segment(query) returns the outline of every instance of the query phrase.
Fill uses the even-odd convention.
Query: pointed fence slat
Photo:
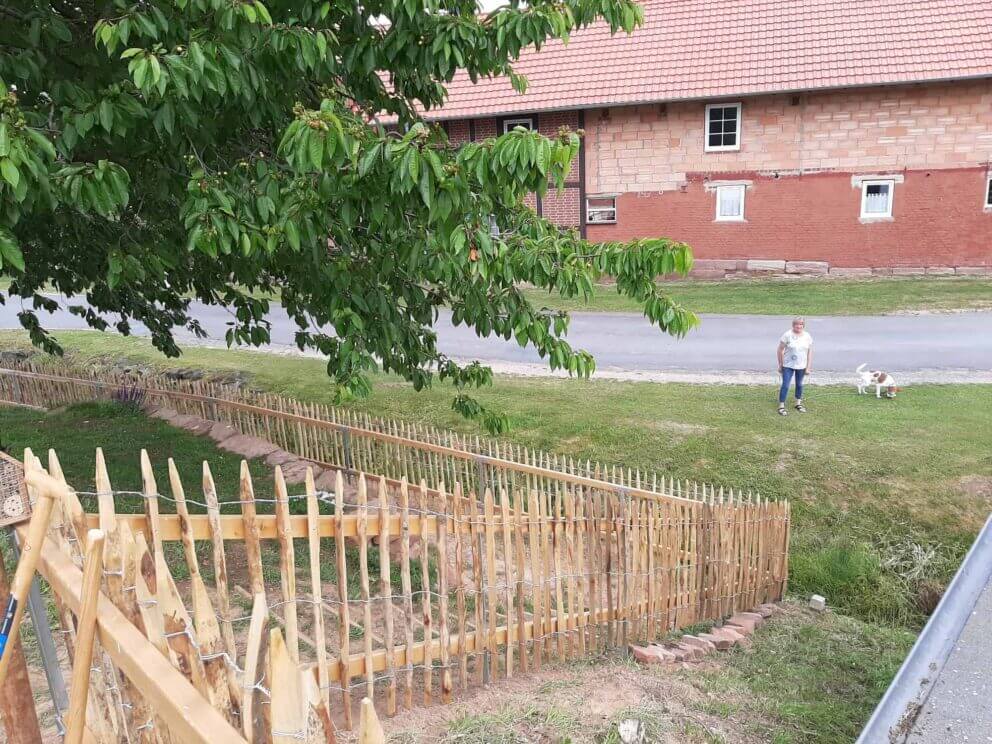
[[[311,600],[313,604],[313,630],[316,643],[318,681],[324,705],[329,706],[329,681],[326,639],[323,617],[323,600],[321,570],[321,544],[319,534],[320,514],[312,468],[307,468],[305,483],[307,506],[308,545],[311,591]]]
[[[336,490],[335,507],[337,578],[340,605],[339,614],[339,640],[340,646],[338,675],[341,685],[345,727],[349,730],[353,728],[350,684],[350,617],[348,601],[346,546],[344,532],[344,485],[342,476],[339,470],[336,479]]]
[[[122,568],[106,578],[120,580],[120,608],[156,657],[179,668],[197,692],[251,740],[272,736],[308,740],[330,729],[332,716],[350,727],[352,679],[371,700],[378,689],[384,713],[395,714],[401,678],[405,706],[413,705],[415,668],[422,668],[424,702],[453,698],[453,670],[465,689],[474,681],[540,668],[542,661],[580,657],[608,645],[655,640],[665,632],[782,596],[787,568],[788,506],[757,497],[748,500],[705,486],[659,482],[664,492],[689,489],[695,501],[641,498],[632,490],[583,486],[539,472],[516,474],[479,459],[470,470],[452,470],[435,450],[420,451],[413,471],[384,459],[405,457],[402,441],[390,441],[388,452],[377,445],[355,450],[356,459],[382,467],[375,509],[369,509],[365,474],[337,471],[334,515],[321,515],[313,472],[307,475],[304,494],[290,495],[281,470],[275,480],[275,514],[258,514],[246,466],[238,486],[241,514],[220,514],[222,496],[204,468],[205,514],[190,514],[174,463],[169,468],[178,514],[162,514],[148,454],[140,457],[145,504],[142,514],[116,514],[112,485],[101,457],[97,467],[98,515],[86,515],[68,490],[50,543],[71,562],[73,533],[100,524],[114,528],[119,554],[105,553]],[[261,543],[268,539],[279,546],[280,593],[286,630],[278,636],[292,668],[264,665],[271,675],[289,675],[296,729],[263,720],[283,705],[257,699],[272,690],[272,679],[259,681],[259,655],[267,637],[256,615],[255,594],[236,588],[253,600],[251,619],[220,608],[222,583],[206,588],[197,559],[197,541],[211,540],[214,569],[226,565],[225,540],[244,541],[248,582],[265,590]],[[156,700],[147,700],[122,677],[123,702],[132,707],[126,723],[133,741],[166,741],[169,726]],[[471,444],[421,427],[401,427],[365,417],[361,425],[394,432],[398,439],[417,437],[435,447]],[[189,567],[193,618],[184,606],[167,564],[178,555],[169,542],[181,542]],[[602,482],[595,467],[537,453],[532,467]],[[321,570],[323,538],[332,539],[338,566],[338,601],[325,603]],[[317,428],[305,430],[307,451],[315,457],[333,457],[332,435]],[[487,457],[528,459],[528,451],[477,441]],[[295,617],[297,572],[309,570],[310,592],[301,615]],[[483,497],[443,485],[450,473],[470,477]],[[350,611],[348,573],[357,567],[362,613]],[[230,420],[250,431],[264,431],[253,412],[235,409]],[[423,476],[415,490],[420,513],[409,514],[407,472]],[[630,484],[659,483],[643,473],[617,469],[615,479]],[[412,549],[419,564],[420,617],[415,613],[411,569]],[[293,539],[307,539],[309,565],[296,566]],[[245,650],[243,675],[237,668],[223,629],[226,620],[231,626],[230,647]],[[111,712],[95,694],[88,713],[110,719]],[[291,514],[291,499],[306,499],[306,514]],[[299,408],[304,420],[323,414],[317,407]],[[342,691],[342,703],[327,704],[331,689]],[[312,642],[297,626],[312,621]],[[308,642],[307,659],[300,659],[299,641]],[[532,476],[533,491],[519,492],[527,477]],[[402,627],[396,630],[393,613],[402,609]],[[324,627],[324,611],[336,616],[330,628]],[[350,638],[363,639],[359,649],[351,649]],[[391,571],[399,570],[398,592]]]
[[[299,662],[299,639],[297,606],[295,552],[293,538],[290,528],[289,498],[286,484],[281,467],[275,466],[275,504],[280,560],[280,581],[282,596],[282,606],[286,632],[285,645],[291,658],[297,663]]]
[[[364,475],[359,477],[358,492],[358,534],[360,567],[359,572],[361,599],[363,614],[363,643],[365,651],[365,664],[364,675],[366,679],[366,693],[369,698],[374,698],[374,676],[372,656],[373,652],[372,627],[372,613],[368,556],[368,518],[367,485]]]
[[[430,575],[429,547],[430,541],[427,533],[423,528],[430,508],[424,488],[420,490],[420,521],[421,531],[420,542],[421,576],[422,585],[421,598],[422,617],[424,642],[423,704],[429,707],[432,701],[433,673],[433,614]],[[443,571],[446,567],[440,566],[438,571]]]

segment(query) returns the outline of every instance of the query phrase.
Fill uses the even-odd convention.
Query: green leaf
[[[376,143],[373,147],[368,150],[362,159],[359,168],[359,175],[362,177],[366,176],[374,165],[376,160],[381,152],[382,147],[381,143]]]
[[[0,174],[7,183],[16,188],[20,180],[20,174],[18,169],[10,159],[5,157],[0,162]]]
[[[285,235],[291,247],[295,252],[299,252],[301,247],[299,234],[295,223],[291,220],[287,220],[285,224]]]
[[[158,58],[154,55],[150,55],[148,59],[151,67],[152,83],[157,85],[161,77],[161,67]]]
[[[0,121],[0,157],[5,157],[9,154],[10,146],[10,141],[6,122]]]
[[[311,131],[308,142],[308,146],[310,161],[314,169],[321,170],[324,148],[324,136],[316,131]]]
[[[99,116],[100,122],[104,129],[108,132],[112,131],[114,112],[113,106],[109,99],[104,98],[99,105]]]
[[[149,65],[147,56],[135,61],[132,75],[135,86],[140,90],[144,88],[144,84]]]
[[[198,73],[202,75],[204,71],[206,61],[200,44],[194,41],[190,43],[188,50],[188,55],[190,60]]]
[[[254,5],[260,19],[266,24],[271,26],[273,22],[268,10],[267,10],[266,6],[261,3],[256,1]]]
[[[0,258],[4,259],[0,261],[0,265],[5,263],[15,268],[23,274],[25,267],[23,255],[19,247],[10,236],[0,230]]]

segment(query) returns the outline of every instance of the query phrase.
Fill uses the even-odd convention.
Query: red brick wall
[[[895,266],[992,266],[992,214],[981,207],[988,169],[970,168],[903,171],[904,182],[894,184],[893,221],[863,223],[860,218],[861,189],[853,187],[850,173],[825,173],[777,178],[748,173],[731,176],[753,181],[745,196],[745,222],[715,222],[715,192],[705,190],[702,175],[691,175],[684,188],[662,192],[636,192],[619,195],[617,225],[589,225],[588,236],[591,240],[627,240],[640,237],[665,236],[689,243],[698,259],[771,259],[797,261],[825,261],[836,267]],[[880,169],[885,175],[898,172]]]
[[[560,194],[554,189],[549,190],[542,199],[542,211],[545,218],[562,227],[573,227],[578,228],[580,224],[580,191],[578,187],[566,187]]]
[[[697,257],[705,259],[757,259],[817,261],[840,267],[992,266],[992,214],[983,209],[985,178],[992,168],[992,82],[986,80],[732,99],[742,102],[742,130],[740,151],[706,153],[703,140],[706,101],[593,110],[586,113],[586,194],[618,193],[618,224],[589,226],[588,238],[596,240],[665,236],[690,243]],[[906,182],[895,184],[892,222],[861,223],[860,189],[852,187],[852,174],[904,175]],[[703,181],[740,179],[753,181],[745,196],[745,223],[714,222],[716,193],[704,189]]]
[[[460,145],[470,141],[470,128],[468,120],[451,121],[446,123],[446,128],[448,133],[449,141],[456,145]]]
[[[761,173],[872,172],[887,170],[975,167],[992,163],[992,81],[982,81],[829,91],[799,95],[775,95],[730,100],[743,104],[740,151],[705,152],[703,135],[706,104],[714,101],[699,101],[593,110],[586,113],[587,193],[617,193],[679,189],[693,173],[757,172]]]

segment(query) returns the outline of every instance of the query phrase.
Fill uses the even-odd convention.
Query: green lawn
[[[208,459],[220,495],[226,498],[237,498],[241,457],[218,449],[210,440],[176,428],[128,407],[101,403],[77,405],[51,414],[20,408],[0,407],[0,445],[19,459],[27,446],[47,465],[47,450],[55,448],[67,480],[80,491],[94,491],[95,448],[101,446],[115,490],[140,491],[142,487],[139,455],[142,448],[147,449],[160,491],[165,494],[169,493],[167,458],[173,458],[184,483],[188,498],[201,502],[201,463]],[[252,461],[251,466],[257,494],[272,495],[272,478],[263,461]],[[137,513],[142,510],[140,496],[127,509]],[[171,503],[163,499],[161,511],[174,513]]]
[[[668,282],[663,285],[683,304],[698,313],[797,315],[848,315],[875,314],[914,310],[992,309],[992,278],[931,277],[927,278],[889,278],[865,280],[826,280],[822,279],[703,281]],[[618,294],[612,285],[597,285],[591,300],[565,299],[533,288],[525,292],[535,304],[574,311],[623,312],[641,313],[636,302]]]
[[[992,386],[914,386],[891,402],[858,396],[848,387],[814,387],[809,394],[810,415],[775,416],[770,388],[575,381],[503,377],[478,397],[510,414],[512,441],[583,458],[663,470],[679,478],[693,478],[753,490],[774,498],[791,498],[795,504],[789,590],[800,602],[816,591],[843,614],[799,617],[784,622],[749,651],[736,653],[692,683],[709,694],[706,716],[749,719],[767,742],[848,742],[864,720],[977,531],[992,499],[992,455],[980,433],[992,418]],[[213,444],[109,405],[88,405],[53,414],[0,408],[1,439],[16,452],[29,445],[39,454],[56,445],[69,479],[84,488],[92,483],[92,447],[104,445],[116,488],[138,488],[137,451],[144,446],[150,451],[164,489],[166,456],[178,458],[190,492],[197,492],[197,462],[209,458],[222,493],[234,493],[237,458],[217,451]],[[308,400],[331,401],[333,393],[319,360],[191,348],[182,360],[163,360],[143,340],[69,332],[60,337],[77,360],[126,360],[164,367],[199,367],[250,374],[254,385]],[[418,395],[393,378],[379,377],[370,400],[351,404],[359,410],[474,432],[474,427],[450,410],[451,390],[442,387]],[[23,334],[0,334],[0,349],[24,345]],[[459,723],[471,730],[496,724],[470,720]],[[708,735],[686,736],[686,741],[721,741]],[[272,488],[258,468],[259,492]],[[452,729],[450,741],[476,741]],[[589,741],[610,741],[604,728]],[[538,714],[524,710],[522,726]]]
[[[792,498],[795,515],[790,585],[798,593],[821,592],[834,605],[862,619],[918,628],[940,587],[949,578],[987,513],[992,482],[992,458],[985,440],[974,435],[992,421],[992,386],[913,386],[891,401],[856,395],[850,387],[813,387],[808,396],[810,415],[775,416],[772,389],[762,387],[632,383],[503,377],[477,397],[510,415],[510,441],[578,457],[665,471],[673,475],[752,490],[772,498]],[[308,400],[331,402],[334,394],[320,360],[192,348],[179,360],[164,360],[145,341],[91,333],[59,334],[69,351],[82,359],[129,360],[164,367],[188,366],[247,373],[258,387]],[[451,390],[442,386],[419,394],[394,378],[375,378],[372,398],[351,405],[372,413],[479,433],[451,409]],[[21,333],[0,334],[0,348],[25,344]]]

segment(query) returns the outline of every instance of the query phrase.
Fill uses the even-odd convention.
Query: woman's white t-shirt
[[[795,369],[804,369],[807,367],[808,353],[812,343],[811,335],[805,331],[799,334],[795,334],[792,330],[788,330],[781,338],[779,342],[785,346],[783,357],[783,366]]]

